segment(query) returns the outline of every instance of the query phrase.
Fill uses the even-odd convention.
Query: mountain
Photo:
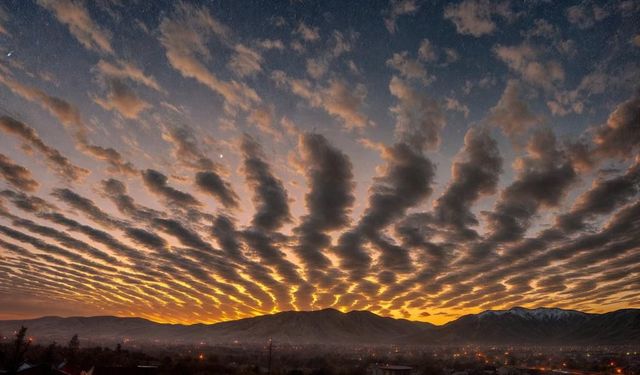
[[[415,334],[404,338],[407,342],[415,344],[459,344],[504,345],[514,344],[527,345],[616,345],[633,344],[640,341],[640,309],[620,310],[603,314],[590,314],[578,311],[549,308],[526,309],[519,306],[508,310],[489,310],[479,314],[467,315],[434,329],[429,335]]]
[[[97,342],[119,342],[125,339],[148,342],[171,343],[262,343],[271,338],[277,342],[295,344],[385,344],[412,333],[425,331],[436,327],[428,323],[382,317],[367,311],[355,311],[343,313],[333,309],[327,309],[310,312],[297,312],[291,311],[213,324],[176,325],[155,323],[141,318],[123,318],[106,316],[61,318],[56,316],[23,321],[0,321],[0,332],[6,336],[22,325],[28,326],[28,333],[39,340],[65,342],[75,333],[84,338]]]
[[[569,310],[545,308],[531,309],[517,307],[509,310],[491,310],[475,315],[466,315],[441,327],[438,331],[442,341],[453,343],[504,344],[518,343],[523,344],[567,344],[570,337],[574,341],[570,334],[586,324],[598,315]]]
[[[628,344],[640,342],[640,309],[626,309],[603,314],[590,314],[577,311],[548,308],[529,309],[516,307],[508,310],[490,310],[479,314],[467,315],[441,326],[435,326],[428,323],[382,317],[367,311],[355,311],[344,313],[331,309],[307,312],[285,312],[213,324],[176,325],[155,323],[141,318],[97,317],[47,317],[23,321],[0,321],[0,333],[7,336],[21,325],[27,326],[30,334],[40,341],[56,340],[65,343],[75,332],[83,339],[94,342],[109,343],[131,340],[138,342],[174,344],[189,343],[225,344],[230,343],[264,343],[270,338],[279,343],[300,344],[328,344],[351,345],[355,344],[434,345],[462,345],[466,344],[489,345],[503,344],[556,345],[597,345]]]

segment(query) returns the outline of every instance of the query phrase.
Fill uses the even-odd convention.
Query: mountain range
[[[128,341],[143,343],[176,344],[204,343],[208,344],[263,343],[270,338],[276,342],[290,344],[359,345],[511,345],[617,345],[638,344],[640,340],[640,309],[625,309],[602,314],[593,314],[570,310],[547,308],[528,309],[516,307],[508,310],[491,310],[476,314],[463,316],[442,326],[437,326],[429,323],[383,317],[367,311],[353,311],[345,313],[332,309],[303,312],[292,311],[212,324],[198,324],[188,325],[156,323],[145,319],[107,316],[85,317],[45,317],[29,320],[0,321],[0,335],[8,336],[22,325],[28,327],[28,332],[39,342],[55,341],[64,343],[75,333],[84,340],[101,343]]]

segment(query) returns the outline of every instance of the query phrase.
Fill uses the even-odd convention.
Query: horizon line
[[[550,307],[545,306],[533,307],[514,306],[506,309],[489,309],[474,313],[461,315],[442,324],[436,324],[425,321],[381,315],[365,309],[361,310],[352,310],[344,311],[331,307],[314,310],[287,310],[244,317],[235,319],[221,320],[216,322],[174,323],[166,321],[161,321],[139,316],[101,315],[71,315],[67,316],[55,315],[44,315],[36,317],[19,319],[0,319],[0,322],[21,322],[50,318],[70,319],[75,318],[107,318],[130,319],[140,319],[157,324],[168,325],[193,326],[196,325],[214,325],[223,323],[268,316],[272,316],[285,313],[310,313],[326,311],[335,311],[341,314],[347,314],[357,312],[364,312],[372,314],[382,318],[387,318],[397,320],[402,320],[433,325],[434,326],[443,326],[467,316],[479,315],[488,312],[502,312],[516,309],[533,310],[538,310],[540,309],[570,311],[591,315],[602,315],[615,312],[629,310],[640,310],[640,307],[632,307],[622,308],[600,312],[591,312],[568,308]]]

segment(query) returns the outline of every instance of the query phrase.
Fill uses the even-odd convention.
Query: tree
[[[80,344],[79,339],[77,334],[76,335],[75,333],[69,342],[68,346],[69,350],[77,352],[79,350],[80,346]]]
[[[31,339],[25,339],[26,337],[27,327],[21,326],[15,337],[13,352],[9,365],[8,372],[10,374],[15,374],[20,366],[24,361],[24,357],[31,343]]]
[[[56,364],[56,355],[57,345],[55,341],[48,345],[42,354],[41,359],[42,364],[46,366],[47,373],[52,373],[52,369],[54,369]]]
[[[79,352],[80,344],[79,339],[77,334],[74,334],[70,341],[69,341],[67,349],[68,353],[68,356],[67,360],[69,365],[74,366],[76,365],[78,350]]]

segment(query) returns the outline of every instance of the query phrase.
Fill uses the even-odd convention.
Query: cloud
[[[203,171],[197,173],[195,178],[196,184],[200,191],[205,192],[213,196],[217,199],[227,208],[238,208],[238,197],[231,187],[229,183],[225,182],[220,176],[220,175],[212,171]]]
[[[43,1],[27,6],[72,46],[66,71],[36,63],[15,43],[0,48],[0,83],[9,99],[0,107],[0,137],[5,148],[0,156],[0,211],[0,289],[11,290],[12,298],[33,293],[32,305],[19,308],[40,313],[56,298],[86,314],[130,315],[188,323],[229,320],[279,311],[325,308],[358,309],[414,319],[428,309],[427,320],[439,322],[476,309],[545,305],[602,310],[634,302],[639,243],[639,101],[632,89],[639,65],[632,58],[637,31],[627,27],[640,9],[634,0],[602,5],[592,1],[557,4],[478,0],[460,0],[435,6],[419,0],[391,0],[372,12],[385,19],[377,27],[336,30],[331,18],[267,19],[274,33],[251,35],[229,23],[213,6],[186,1],[153,8],[148,15],[158,23],[134,21],[133,30],[145,32],[133,45],[110,27],[124,20],[123,7],[77,0]],[[439,22],[454,39],[407,29],[430,11],[441,12]],[[1,5],[0,39],[15,42],[20,19],[7,5]],[[388,41],[400,47],[382,54],[366,47],[385,40],[370,40],[387,32]],[[603,30],[614,34],[594,59],[585,43],[601,40]],[[115,51],[141,50],[154,37],[160,49],[123,58]],[[555,6],[559,17],[530,18]],[[380,72],[389,74],[388,93],[380,90]],[[270,84],[283,91],[284,99],[268,97]],[[231,142],[244,127],[253,135]],[[548,130],[546,114],[559,121]],[[587,42],[571,35],[590,32]],[[205,95],[183,95],[194,87]],[[154,113],[156,103],[167,117]],[[74,84],[85,91],[67,92]],[[619,19],[612,29],[603,24]]]
[[[566,16],[568,21],[582,29],[586,29],[592,27],[598,22],[604,19],[610,15],[609,11],[599,5],[583,2],[580,4],[571,6],[566,9]]]
[[[124,159],[124,157],[116,150],[110,147],[103,147],[89,143],[87,139],[80,137],[80,149],[90,155],[99,160],[101,160],[109,164],[108,170],[126,175],[134,175],[137,171],[136,167],[130,162]]]
[[[167,200],[168,203],[178,206],[201,206],[200,202],[190,194],[178,190],[167,185],[168,178],[164,174],[152,169],[148,169],[141,172],[141,175],[144,183],[148,190]]]
[[[414,14],[419,10],[420,6],[416,0],[390,0],[388,9],[383,12],[384,18],[384,23],[389,33],[394,34],[397,30],[397,21],[400,16]]]
[[[464,146],[452,167],[452,179],[442,196],[435,202],[434,211],[434,218],[454,232],[449,235],[455,239],[473,239],[479,235],[468,227],[479,223],[471,210],[471,206],[483,195],[489,195],[495,192],[502,169],[502,159],[496,141],[491,138],[486,129],[471,128],[465,136]]]
[[[532,28],[525,32],[521,33],[528,38],[536,37],[541,38],[545,38],[550,40],[554,40],[560,37],[561,33],[559,28],[551,23],[545,19],[541,18],[535,20]]]
[[[0,197],[8,198],[15,206],[26,212],[35,214],[40,212],[53,211],[59,210],[56,206],[38,197],[31,195],[26,194],[23,192],[18,192],[10,190],[4,190],[0,192]],[[2,206],[2,199],[0,199],[0,209]]]
[[[260,105],[262,106],[257,106],[252,109],[247,117],[247,122],[254,124],[263,132],[272,136],[276,137],[276,139],[282,139],[282,135],[277,128],[274,127],[275,106],[271,105]]]
[[[100,186],[105,196],[114,203],[116,207],[120,212],[137,221],[150,221],[153,217],[162,216],[162,213],[137,205],[134,200],[128,193],[126,185],[122,182],[113,178],[109,178],[109,179],[101,181]]]
[[[429,41],[431,40],[424,38],[420,43],[418,51],[418,55],[419,59],[423,61],[430,62],[436,61],[438,56],[435,49],[434,45]]]
[[[497,26],[494,20],[497,16],[507,19],[511,19],[515,16],[511,10],[509,1],[495,2],[487,0],[465,0],[455,5],[451,4],[444,8],[444,18],[453,22],[458,33],[479,37],[487,34],[491,34],[495,31]]]
[[[549,129],[535,131],[527,146],[528,156],[516,159],[514,166],[518,174],[515,180],[503,190],[493,212],[486,212],[490,234],[489,239],[493,241],[516,241],[524,235],[530,224],[533,217],[541,207],[555,207],[560,204],[568,189],[576,180],[577,176],[571,162],[566,153],[557,142],[553,133]]]
[[[360,84],[350,87],[345,81],[337,79],[331,79],[326,87],[321,86],[315,87],[310,81],[303,79],[297,79],[287,76],[283,71],[276,71],[272,73],[272,79],[279,85],[288,87],[294,94],[307,100],[312,107],[324,109],[328,113],[341,119],[348,130],[361,129],[367,126],[369,122],[367,116],[362,113],[362,109],[367,93],[366,88]]]
[[[257,45],[261,48],[267,50],[276,50],[283,51],[285,48],[284,44],[281,40],[277,39],[263,39],[259,41],[258,40]]]
[[[63,99],[49,95],[42,90],[21,84],[8,76],[0,76],[0,82],[4,84],[16,94],[30,101],[36,102],[58,119],[64,126],[81,126],[82,122],[80,114],[78,110],[68,102]]]
[[[70,32],[86,49],[104,53],[113,54],[114,52],[111,43],[111,33],[99,26],[91,17],[88,10],[83,2],[72,0],[38,0],[38,4],[52,13],[60,23],[64,24],[68,27]]]
[[[57,188],[52,191],[51,195],[57,199],[67,204],[77,210],[85,214],[97,223],[109,228],[117,227],[121,224],[119,220],[115,219],[105,212],[91,200],[82,196],[67,188]]]
[[[307,25],[303,22],[300,22],[296,30],[295,31],[303,40],[311,42],[318,41],[320,38],[319,29],[316,27],[311,27]]]
[[[262,70],[261,64],[263,59],[261,55],[256,51],[249,48],[241,44],[237,44],[233,47],[235,52],[228,64],[229,68],[236,74],[241,77],[250,76],[254,75]]]
[[[75,250],[88,256],[91,258],[100,260],[111,265],[121,265],[122,263],[116,258],[82,241],[70,236],[66,233],[53,228],[37,224],[31,220],[19,219],[15,218],[12,222],[13,227],[22,227],[36,234],[47,237],[57,242],[61,245]]]
[[[116,110],[127,119],[137,119],[140,113],[151,107],[149,103],[140,98],[133,90],[122,81],[118,79],[107,79],[108,92],[106,98],[94,97],[93,100],[99,105],[106,110]]]
[[[46,242],[40,239],[2,225],[0,225],[0,232],[7,236],[20,242],[28,244],[45,253],[61,257],[75,263],[73,269],[83,271],[90,274],[98,274],[102,271],[116,272],[117,270],[113,267],[97,263],[87,259],[76,253],[55,245]]]
[[[212,233],[220,246],[234,262],[243,263],[248,261],[248,260],[243,253],[242,246],[236,226],[232,218],[225,215],[217,215],[213,222],[212,229]]]
[[[429,76],[423,64],[418,60],[410,58],[407,51],[402,52],[393,54],[392,58],[388,59],[386,63],[389,66],[398,71],[401,76],[406,79],[415,79],[420,81],[425,85],[434,79]]]
[[[121,242],[110,234],[106,232],[78,222],[72,219],[70,219],[57,212],[48,213],[44,212],[37,216],[50,220],[53,223],[64,226],[67,230],[81,233],[97,243],[101,243],[117,254],[125,257],[135,264],[142,264],[148,261],[143,253]]]
[[[367,239],[373,241],[385,254],[382,259],[389,262],[385,265],[402,272],[407,272],[407,250],[392,244],[381,235],[380,231],[387,226],[402,217],[408,209],[425,200],[432,193],[431,184],[434,174],[434,167],[430,160],[424,157],[421,150],[404,143],[399,142],[392,147],[385,149],[383,156],[386,162],[380,176],[376,177],[369,191],[368,205],[366,209],[355,228],[345,232],[341,235],[334,250],[341,259],[341,266],[351,271],[350,275],[351,279],[359,279],[365,275],[371,263],[371,258],[362,247]]]
[[[78,148],[85,153],[106,162],[110,165],[109,170],[125,174],[136,174],[136,169],[131,162],[127,162],[119,152],[112,148],[99,146],[91,143],[88,138],[88,128],[82,119],[80,113],[77,108],[65,100],[48,94],[42,90],[32,87],[23,85],[9,77],[0,75],[0,83],[4,84],[16,94],[28,100],[36,103],[48,111],[69,129],[73,130]]]
[[[448,98],[445,98],[445,108],[450,111],[452,111],[461,112],[464,116],[465,119],[468,118],[470,111],[467,105],[466,104],[462,104],[458,99],[450,97],[446,97]]]
[[[501,97],[496,105],[490,109],[490,112],[487,118],[488,122],[497,126],[503,131],[503,133],[513,139],[524,133],[533,126],[541,124],[542,118],[531,111],[527,102],[524,101],[521,96],[521,84],[516,80],[509,80]]]
[[[628,169],[624,174],[608,179],[598,179],[594,181],[590,189],[581,194],[574,203],[572,208],[567,212],[557,217],[557,222],[560,228],[566,231],[571,232],[583,229],[586,225],[585,221],[592,219],[598,215],[604,215],[613,212],[616,208],[621,206],[637,195],[640,188],[640,159]]]
[[[6,23],[9,19],[9,15],[5,9],[3,8],[5,7],[0,7],[0,34],[5,35],[9,35],[9,33],[6,28],[5,25]]]
[[[184,165],[190,168],[204,170],[217,170],[221,167],[204,153],[198,141],[199,137],[191,127],[185,125],[181,126],[165,126],[162,133],[162,138],[172,146],[173,157],[180,161]]]
[[[640,144],[640,94],[634,94],[631,98],[619,104],[609,116],[606,123],[597,129],[593,140],[596,146],[596,152],[601,155],[608,157],[614,157],[626,159],[631,158],[634,154],[634,150],[637,151]]]
[[[298,162],[298,167],[305,174],[309,188],[305,198],[305,205],[307,209],[307,214],[301,218],[300,225],[292,230],[298,237],[298,244],[294,248],[305,264],[312,283],[317,279],[316,275],[331,266],[331,262],[323,252],[331,243],[331,238],[325,233],[339,229],[349,224],[349,215],[355,199],[353,192],[354,187],[352,165],[347,155],[333,147],[325,137],[319,134],[306,133],[300,135],[298,141],[298,149],[302,158]]]
[[[144,71],[130,62],[123,60],[118,60],[114,63],[107,62],[106,60],[101,59],[98,63],[95,68],[99,73],[105,76],[122,79],[128,79],[148,87],[159,92],[165,92],[161,87],[154,77],[151,76],[144,73]]]
[[[609,85],[612,78],[600,71],[595,71],[584,76],[577,87],[573,90],[568,91],[564,90],[559,90],[555,92],[552,100],[547,101],[547,106],[554,115],[564,116],[571,113],[576,113],[580,114],[585,111],[586,103],[586,99],[592,96],[604,93]]]
[[[199,236],[199,234],[193,231],[178,221],[173,219],[154,218],[152,222],[155,228],[159,229],[177,238],[183,245],[206,251],[213,255],[213,248]]]
[[[427,149],[433,149],[439,146],[441,139],[440,133],[445,124],[445,118],[440,107],[439,103],[425,94],[414,89],[403,80],[394,76],[389,83],[389,89],[392,95],[397,98],[397,105],[391,108],[391,112],[396,116],[395,136],[398,141],[403,142],[413,147],[418,150]]]
[[[0,129],[6,132],[14,135],[20,138],[27,145],[34,148],[39,151],[45,156],[45,160],[52,170],[64,178],[70,181],[76,181],[80,180],[89,174],[88,170],[74,165],[56,149],[47,145],[39,136],[33,128],[8,116],[2,116],[0,119]]]
[[[272,174],[271,167],[266,161],[260,145],[250,136],[246,134],[242,138],[240,146],[243,158],[243,171],[248,186],[252,189],[254,194],[252,199],[256,211],[252,220],[252,225],[262,230],[271,231],[279,228],[284,224],[291,221],[291,217],[289,209],[287,193],[281,181]]]
[[[541,56],[541,52],[525,42],[521,45],[509,46],[496,45],[493,50],[497,57],[501,60],[506,63],[509,68],[520,75],[523,80],[534,86],[540,87],[546,90],[552,90],[556,84],[564,81],[565,77],[564,69],[558,61],[554,60],[544,61]]]
[[[175,5],[174,10],[170,15],[163,18],[160,24],[160,41],[164,48],[170,65],[185,77],[192,78],[219,94],[225,99],[226,110],[233,112],[237,108],[248,110],[252,105],[261,101],[257,93],[245,84],[234,80],[224,81],[220,79],[206,67],[204,63],[212,58],[206,42],[215,37],[227,43],[230,33],[229,28],[213,17],[206,8],[193,5],[184,2],[180,2]]]
[[[210,159],[201,149],[197,140],[197,136],[192,128],[185,126],[171,126],[164,129],[162,136],[164,140],[170,143],[173,147],[173,153],[174,157],[185,165],[196,170],[195,183],[197,188],[201,191],[211,195],[217,199],[227,208],[236,208],[238,205],[238,198],[231,185],[225,180],[223,175],[224,169],[220,164]]]
[[[21,191],[25,191],[30,192],[35,190],[39,186],[38,182],[34,180],[30,171],[24,167],[17,164],[11,159],[5,155],[0,153],[0,175],[9,183]]]

